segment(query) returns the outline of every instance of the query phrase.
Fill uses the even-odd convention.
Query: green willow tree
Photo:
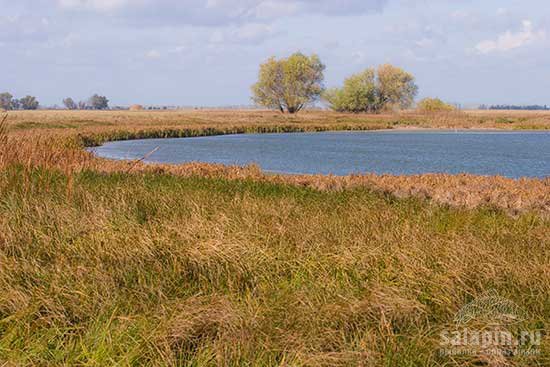
[[[373,113],[377,113],[387,109],[408,108],[413,105],[414,99],[418,92],[418,88],[414,78],[411,74],[401,69],[388,64],[379,66],[377,70],[371,68],[350,77],[346,79],[342,88],[334,88],[327,91],[323,94],[323,98],[328,104],[331,109],[341,112],[351,112],[358,113],[362,112]]]
[[[307,56],[300,53],[296,53],[287,58],[279,60],[273,57],[260,66],[258,82],[252,86],[253,100],[256,104],[265,107],[275,109],[293,114],[298,112],[308,105],[317,101],[320,97],[324,89],[323,85],[325,65],[322,63],[317,55]]]
[[[355,113],[366,112],[375,112],[378,105],[377,98],[377,91],[375,71],[370,68],[360,73],[354,75],[345,80],[343,88],[333,88],[326,91],[323,95],[323,99],[328,102],[332,109],[339,112],[351,112]]]

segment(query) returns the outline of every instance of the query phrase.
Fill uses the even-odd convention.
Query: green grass
[[[0,172],[0,359],[18,365],[61,365],[298,366],[341,365],[406,366],[475,365],[477,358],[460,356],[455,360],[438,355],[439,331],[450,326],[456,311],[476,297],[492,289],[526,309],[529,326],[547,330],[550,317],[549,223],[533,214],[525,214],[516,219],[492,209],[461,210],[438,206],[416,199],[398,199],[363,189],[329,192],[243,180],[184,178],[161,175],[80,173],[69,177],[57,171],[12,167]],[[510,363],[545,366],[550,360],[549,343],[545,340],[540,357],[511,357]]]
[[[76,120],[66,123],[48,123],[32,121],[19,122],[12,125],[11,129],[16,131],[19,130],[32,130],[55,129],[78,129],[88,127],[109,126],[113,126],[115,123],[93,121],[91,120]]]
[[[374,126],[370,125],[360,126],[343,125],[333,126],[306,126],[306,127],[295,125],[273,126],[250,126],[252,127],[241,126],[225,128],[202,128],[198,129],[182,128],[172,128],[152,129],[132,131],[125,130],[86,134],[79,135],[79,143],[86,147],[95,147],[109,141],[114,141],[144,139],[180,138],[242,134],[286,133],[316,132],[335,131],[364,131],[384,129],[392,129],[392,125],[378,125]]]

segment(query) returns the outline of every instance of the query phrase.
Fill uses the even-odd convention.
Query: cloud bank
[[[231,23],[264,20],[308,14],[339,15],[364,14],[382,11],[388,0],[256,0],[123,0],[57,0],[55,5],[62,10],[76,12],[94,12],[134,20],[138,20],[153,23],[165,22],[198,25],[217,25]]]
[[[495,52],[504,52],[516,49],[546,39],[546,32],[542,29],[535,29],[531,20],[524,20],[522,23],[522,29],[517,32],[507,31],[499,36],[496,40],[489,40],[483,41],[477,44],[476,49],[480,54],[487,54]]]
[[[547,87],[550,81],[547,31],[550,25],[547,0],[486,0],[482,2],[469,0],[9,0],[0,0],[0,55],[10,55],[0,59],[0,92],[9,91],[16,95],[34,94],[45,104],[59,104],[67,95],[79,100],[95,93],[107,94],[115,104],[225,105],[250,103],[250,85],[256,80],[259,64],[271,56],[285,56],[293,52],[317,53],[327,66],[326,83],[329,87],[338,85],[348,76],[365,68],[388,62],[402,67],[415,74],[423,96],[436,96],[452,102],[507,103],[547,103]],[[517,89],[530,90],[529,94],[518,95]]]

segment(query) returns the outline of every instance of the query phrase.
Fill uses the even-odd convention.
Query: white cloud
[[[0,15],[0,41],[12,42],[33,41],[47,41],[50,35],[54,30],[49,21],[45,17],[21,16],[4,16]]]
[[[69,33],[68,35],[63,38],[61,42],[62,46],[68,48],[72,47],[78,42],[81,40],[81,36],[79,34],[73,33]]]
[[[356,51],[351,54],[352,61],[353,63],[357,65],[363,64],[365,63],[367,59],[367,55],[362,51]]]
[[[522,22],[522,30],[515,33],[510,30],[501,35],[495,40],[488,40],[478,43],[475,48],[478,53],[487,54],[498,51],[503,52],[519,48],[541,40],[545,39],[546,35],[546,31],[541,29],[539,30],[535,29],[531,21],[527,20]]]
[[[497,15],[502,16],[508,15],[509,13],[508,9],[504,8],[498,8],[497,11]]]
[[[156,22],[166,23],[168,21],[199,25],[219,25],[225,23],[248,22],[302,14],[351,15],[382,11],[388,0],[260,0],[120,0],[56,0],[58,6],[63,9],[77,11],[91,11],[101,13],[115,14],[123,17],[144,19],[151,23]]]
[[[59,5],[63,8],[74,9],[85,9],[92,10],[100,12],[108,12],[124,8],[126,6],[130,5],[131,1],[127,0],[58,0]]]
[[[415,45],[420,48],[429,48],[435,45],[433,44],[435,43],[433,39],[427,38],[425,37],[415,42]]]
[[[213,44],[233,43],[246,44],[257,44],[275,35],[276,34],[270,25],[255,23],[250,23],[237,27],[233,27],[229,29],[219,29],[212,32],[209,42]]]
[[[470,15],[467,11],[463,10],[458,10],[451,13],[451,17],[457,19],[465,19],[469,17]]]
[[[263,1],[257,5],[254,11],[255,16],[261,19],[266,19],[278,17],[283,16],[287,16],[292,15],[298,13],[300,9],[300,5],[296,2],[286,1]]]
[[[241,41],[255,43],[260,42],[267,38],[268,38],[274,34],[274,32],[271,26],[263,24],[248,24],[239,28],[236,33],[237,38]]]
[[[153,49],[151,50],[150,50],[145,54],[146,58],[151,59],[159,59],[161,56],[160,52],[154,49]]]
[[[219,44],[226,42],[226,38],[221,30],[217,30],[213,32],[212,33],[209,40],[210,43]]]

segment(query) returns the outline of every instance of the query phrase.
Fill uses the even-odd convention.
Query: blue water
[[[326,174],[345,175],[355,173],[370,173],[404,175],[428,173],[468,173],[480,175],[499,175],[513,178],[526,177],[550,177],[550,132],[426,131],[402,132],[380,131],[375,132],[341,132],[232,135],[177,139],[156,139],[110,142],[93,150],[101,157],[116,159],[139,159],[158,147],[160,148],[145,161],[163,163],[207,162],[231,165],[244,165],[255,163],[267,171],[283,173]]]

